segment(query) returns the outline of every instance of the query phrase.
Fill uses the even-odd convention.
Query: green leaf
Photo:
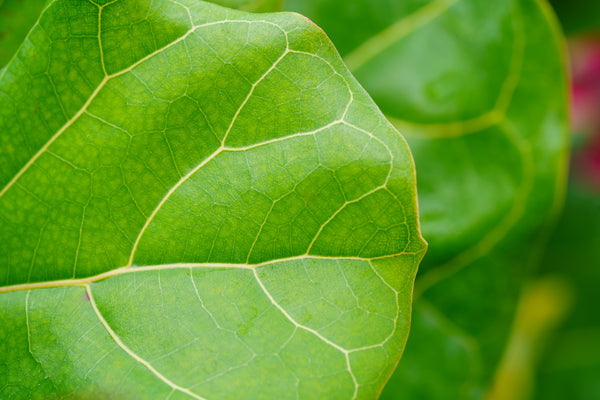
[[[567,154],[566,83],[561,34],[545,2],[525,0],[480,1],[476,0],[390,1],[289,0],[286,8],[304,13],[322,27],[340,50],[348,66],[396,127],[407,136],[417,167],[419,200],[423,232],[430,245],[416,281],[415,319],[405,355],[382,398],[472,399],[481,397],[489,384],[506,342],[526,267],[537,248],[538,235],[561,205]]]
[[[46,0],[0,0],[0,68],[7,64],[27,35],[29,31],[35,23],[44,7]],[[210,0],[210,2],[227,7],[250,12],[271,12],[280,11],[283,6],[283,0]]]
[[[84,398],[153,399],[322,398],[375,398],[396,365],[407,336],[413,280],[425,247],[417,221],[414,167],[406,142],[388,122],[346,68],[322,30],[296,14],[253,15],[197,1],[111,1],[98,4],[76,0],[51,1],[12,62],[0,72],[0,166],[0,398],[23,399]]]
[[[23,41],[27,34],[38,18],[47,0],[0,0],[0,68],[4,67],[17,50],[19,46]]]

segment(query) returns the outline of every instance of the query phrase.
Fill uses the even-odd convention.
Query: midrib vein
[[[402,253],[386,255],[372,258],[335,256],[302,255],[285,258],[277,259],[255,264],[229,263],[180,263],[138,266],[133,267],[129,266],[120,267],[100,274],[85,278],[75,279],[66,279],[43,282],[28,283],[18,284],[0,287],[0,293],[12,292],[25,290],[50,288],[84,286],[110,278],[125,274],[149,271],[157,271],[175,269],[237,269],[252,270],[274,264],[294,261],[309,260],[350,260],[368,262],[394,257],[415,254],[410,252],[402,252]]]

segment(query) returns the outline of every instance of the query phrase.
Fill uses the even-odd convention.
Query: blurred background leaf
[[[564,30],[567,35],[579,34],[596,30],[600,27],[600,2],[597,0],[549,0],[555,10],[559,18]]]
[[[513,326],[513,331],[493,383],[486,397],[487,400],[526,400],[531,398],[534,386],[533,382],[540,359],[541,352],[550,332],[564,319],[570,308],[572,294],[568,285],[562,277],[549,276],[543,279],[538,279],[526,285],[521,296]]]
[[[542,347],[545,351],[539,357],[537,374],[532,385],[535,391],[531,397],[537,400],[575,399],[579,400],[600,399],[600,313],[596,310],[600,300],[600,179],[600,86],[600,3],[594,0],[571,1],[563,0],[552,0],[559,18],[568,36],[571,70],[571,115],[573,135],[573,149],[569,190],[563,214],[541,263],[538,276],[541,281],[549,276],[560,277],[570,288],[572,295],[572,306],[563,324],[549,331]]]
[[[600,399],[600,314],[597,310],[600,299],[600,180],[600,94],[600,3],[594,1],[572,2],[554,0],[555,5],[560,19],[569,33],[569,48],[571,63],[571,99],[573,139],[573,152],[571,166],[570,185],[564,212],[545,254],[538,273],[540,279],[555,275],[568,284],[573,295],[573,302],[570,313],[558,328],[549,331],[543,347],[545,351],[540,355],[533,398],[537,400],[574,399],[580,400]]]
[[[259,13],[280,11],[283,6],[283,0],[204,0],[214,3],[224,6],[224,7],[233,8],[245,11]]]

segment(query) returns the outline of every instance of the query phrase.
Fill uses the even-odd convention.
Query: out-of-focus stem
[[[525,400],[530,398],[533,388],[534,373],[546,338],[564,318],[570,309],[572,301],[570,288],[564,280],[559,278],[544,278],[534,282],[525,289],[520,300],[511,335],[501,362],[497,370],[490,390],[484,400]]]

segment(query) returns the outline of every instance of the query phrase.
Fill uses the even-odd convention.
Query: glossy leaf
[[[116,1],[96,3],[77,0],[52,0],[13,61],[0,72],[0,166],[0,398],[236,399],[241,398],[375,398],[392,371],[406,340],[414,274],[426,247],[418,229],[414,168],[408,147],[347,70],[323,31],[296,14],[253,15],[197,1]]]
[[[396,127],[407,137],[416,162],[422,227],[430,246],[416,281],[415,319],[405,354],[382,398],[472,399],[482,397],[498,363],[509,331],[526,266],[538,245],[538,232],[543,231],[550,216],[556,213],[561,202],[567,146],[566,87],[561,36],[547,4],[541,1],[519,0],[485,1],[423,0],[391,1],[289,0],[286,8],[304,13],[322,27],[340,50],[348,66]]]

